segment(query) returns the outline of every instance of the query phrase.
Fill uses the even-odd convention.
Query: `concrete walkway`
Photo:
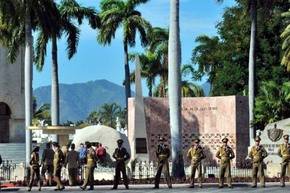
[[[251,188],[251,185],[246,183],[242,184],[235,184],[233,189],[226,188],[220,189],[217,188],[217,184],[205,184],[203,188],[199,188],[197,187],[193,189],[189,188],[187,184],[174,184],[173,189],[169,189],[164,185],[160,185],[160,189],[152,189],[153,185],[149,184],[150,185],[131,185],[130,190],[126,190],[122,184],[118,190],[111,190],[112,186],[95,186],[95,190],[90,192],[114,193],[131,193],[129,192],[136,193],[172,193],[176,192],[183,193],[190,193],[194,192],[203,193],[222,193],[227,192],[240,193],[244,192],[259,193],[275,193],[290,192],[290,186],[289,182],[285,188],[281,188],[278,183],[268,183],[266,188],[261,188],[259,187],[255,189]],[[62,192],[66,192],[75,193],[84,192],[78,187],[68,187]],[[43,187],[41,192],[44,193],[55,192],[53,187]],[[27,192],[27,188],[21,187],[18,192]],[[32,192],[38,192],[36,187],[32,188]],[[12,192],[17,192],[15,191],[9,191]]]

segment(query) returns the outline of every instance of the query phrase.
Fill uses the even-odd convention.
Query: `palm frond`
[[[46,55],[47,51],[47,46],[49,39],[49,38],[45,32],[41,31],[39,31],[38,36],[36,42],[35,53],[35,59],[34,61],[36,65],[37,70],[41,71],[43,68]]]

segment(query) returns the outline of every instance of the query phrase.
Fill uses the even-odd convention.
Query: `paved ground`
[[[111,190],[111,186],[95,186],[95,190],[90,192],[113,193],[131,193],[129,192],[136,193],[172,193],[176,192],[183,193],[190,193],[194,192],[203,193],[222,193],[226,192],[241,193],[245,192],[258,193],[283,193],[290,192],[290,184],[288,183],[286,188],[281,188],[278,183],[268,183],[267,188],[260,188],[254,189],[250,187],[250,184],[235,184],[233,189],[224,188],[222,189],[218,189],[216,184],[205,184],[202,189],[198,188],[190,189],[188,185],[180,184],[175,184],[172,189],[167,189],[165,185],[161,185],[159,190],[155,190],[157,189],[152,189],[152,185],[131,185],[130,190],[126,190],[123,186],[120,186],[118,190]],[[82,192],[78,187],[67,187],[63,192],[77,193]],[[42,193],[48,193],[55,192],[53,187],[45,187],[42,189]],[[19,192],[27,192],[25,188],[20,188]],[[31,192],[38,192],[36,186]],[[15,191],[9,191],[12,192],[17,192]]]

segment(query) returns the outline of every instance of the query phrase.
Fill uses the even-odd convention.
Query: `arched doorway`
[[[9,107],[6,103],[0,102],[0,135],[0,143],[9,143],[9,122],[11,114],[10,108]]]

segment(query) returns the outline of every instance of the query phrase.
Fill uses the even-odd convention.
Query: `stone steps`
[[[0,143],[0,154],[2,158],[2,160],[8,160],[13,162],[11,163],[25,163],[25,143]]]

